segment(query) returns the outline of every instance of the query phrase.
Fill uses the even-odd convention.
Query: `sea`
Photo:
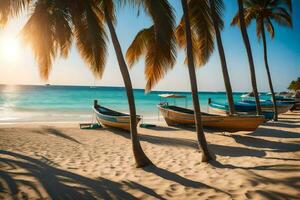
[[[100,105],[116,110],[127,113],[129,112],[125,89],[122,87],[103,87],[75,86],[66,86],[44,85],[39,86],[19,85],[0,85],[0,123],[40,122],[94,122],[93,105],[93,100],[97,99]],[[184,107],[192,108],[192,100],[190,92],[153,91],[146,94],[143,89],[134,89],[134,93],[137,113],[142,116],[144,121],[153,121],[158,120],[159,114],[158,110],[156,106],[159,102],[164,101]],[[227,101],[225,92],[199,92],[201,111],[208,111],[208,99],[210,98],[215,101],[223,103]],[[161,99],[160,94],[177,94],[187,97],[182,99]],[[233,94],[235,100],[241,100],[241,96],[244,92],[237,92]]]

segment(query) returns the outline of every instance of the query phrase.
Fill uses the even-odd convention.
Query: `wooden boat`
[[[97,122],[105,126],[112,127],[125,130],[130,131],[130,115],[112,110],[105,107],[101,106],[97,104],[97,101],[95,101],[94,104],[94,111],[96,115]],[[137,116],[137,125],[141,119],[141,117],[139,116]]]
[[[256,115],[256,106],[257,105],[248,103],[241,101],[239,102],[235,102],[234,107],[235,105],[235,112],[240,115]],[[211,102],[213,101],[209,100],[209,112],[215,114],[227,115],[229,111],[229,108],[227,104],[223,103]],[[265,118],[266,119],[273,119],[274,113],[272,110],[264,110],[263,109],[262,114]]]
[[[265,118],[263,116],[247,115],[242,116],[238,115],[230,116],[214,115],[202,112],[202,122],[203,126],[229,132],[246,131],[252,131],[256,129],[260,124],[265,122]],[[176,125],[195,125],[194,111],[189,109],[176,106],[171,106],[167,104],[158,104],[158,108],[162,114],[166,122],[169,126]]]

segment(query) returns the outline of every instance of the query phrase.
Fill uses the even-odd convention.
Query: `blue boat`
[[[284,113],[288,111],[293,107],[294,103],[288,102],[276,102],[277,107],[277,111],[279,115],[280,114]],[[263,111],[273,111],[273,102],[270,100],[261,100],[260,103],[262,110]],[[253,100],[245,100],[241,102],[251,104],[256,105],[256,102]]]
[[[255,103],[252,103],[240,101],[239,102],[235,102],[234,106],[235,108],[235,112],[238,114],[247,115],[251,114],[250,115],[256,114],[256,107]],[[229,112],[229,107],[227,103],[222,103],[214,102],[209,99],[209,111],[210,113],[221,114],[228,114]],[[269,110],[264,110],[263,109],[262,114],[266,119],[272,119],[274,115],[274,112]]]

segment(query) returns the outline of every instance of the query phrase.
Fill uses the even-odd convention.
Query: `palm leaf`
[[[210,13],[209,2],[207,1],[190,0],[188,5],[190,12],[191,30],[193,45],[193,51],[195,66],[201,66],[205,65],[208,61],[214,50],[214,41],[215,33],[212,18]],[[185,35],[184,22],[182,18],[180,22],[176,29],[176,36],[177,42],[181,48],[186,48],[186,39]],[[223,1],[219,0],[216,0],[216,16],[218,24],[219,29],[222,29],[224,25],[222,18],[222,12],[224,8]],[[186,63],[187,58],[184,62]]]
[[[0,3],[0,26],[4,26],[7,22],[10,17],[14,17],[19,15],[21,12],[27,8],[29,8],[30,3],[34,2],[32,1],[34,0],[1,0]]]
[[[72,20],[74,25],[73,29],[77,47],[81,56],[85,61],[88,65],[95,76],[101,78],[103,74],[105,66],[106,58],[106,44],[107,38],[104,27],[103,21],[99,17],[100,13],[99,8],[97,4],[93,4],[88,1],[81,1],[78,7],[71,11],[72,16],[73,16]]]
[[[251,21],[256,20],[256,33],[258,38],[260,40],[263,26],[266,28],[272,39],[275,34],[274,26],[273,25],[273,21],[277,23],[282,26],[291,27],[293,26],[291,17],[292,7],[292,0],[244,0],[245,10],[244,8],[245,14],[245,20],[247,27]],[[238,17],[238,12],[233,19],[231,25],[239,24]]]
[[[34,9],[31,16],[21,31],[23,40],[26,43],[30,44],[34,53],[36,59],[40,70],[40,74],[43,79],[47,80],[52,66],[53,61],[56,57],[58,52],[61,51],[61,55],[66,56],[70,48],[72,35],[71,33],[71,29],[68,23],[68,17],[50,1],[37,1],[35,4]],[[64,32],[64,35],[60,35],[61,32]],[[58,18],[60,22],[57,21]]]
[[[169,70],[174,66],[176,57],[176,45],[174,31],[174,27],[175,21],[173,13],[172,8],[169,3],[165,0],[161,0],[151,1],[153,0],[135,1],[131,1],[136,3],[143,7],[146,13],[152,18],[153,22],[152,26],[139,32],[132,43],[128,49],[126,55],[126,59],[131,67],[142,55],[145,55],[145,74],[147,82],[145,89],[146,92],[150,91],[167,72]]]

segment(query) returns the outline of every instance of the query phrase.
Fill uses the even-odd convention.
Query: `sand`
[[[296,113],[288,113],[280,116],[280,121],[275,123],[270,122],[262,125],[254,132],[223,133],[206,130],[206,134],[210,149],[216,156],[216,161],[205,163],[200,162],[201,154],[198,150],[194,130],[188,129],[171,128],[164,125],[151,129],[139,129],[143,149],[156,166],[139,169],[135,168],[133,160],[129,135],[125,132],[107,129],[93,130],[80,130],[78,124],[13,124],[0,126],[0,199],[148,199],[300,199],[300,112]]]

